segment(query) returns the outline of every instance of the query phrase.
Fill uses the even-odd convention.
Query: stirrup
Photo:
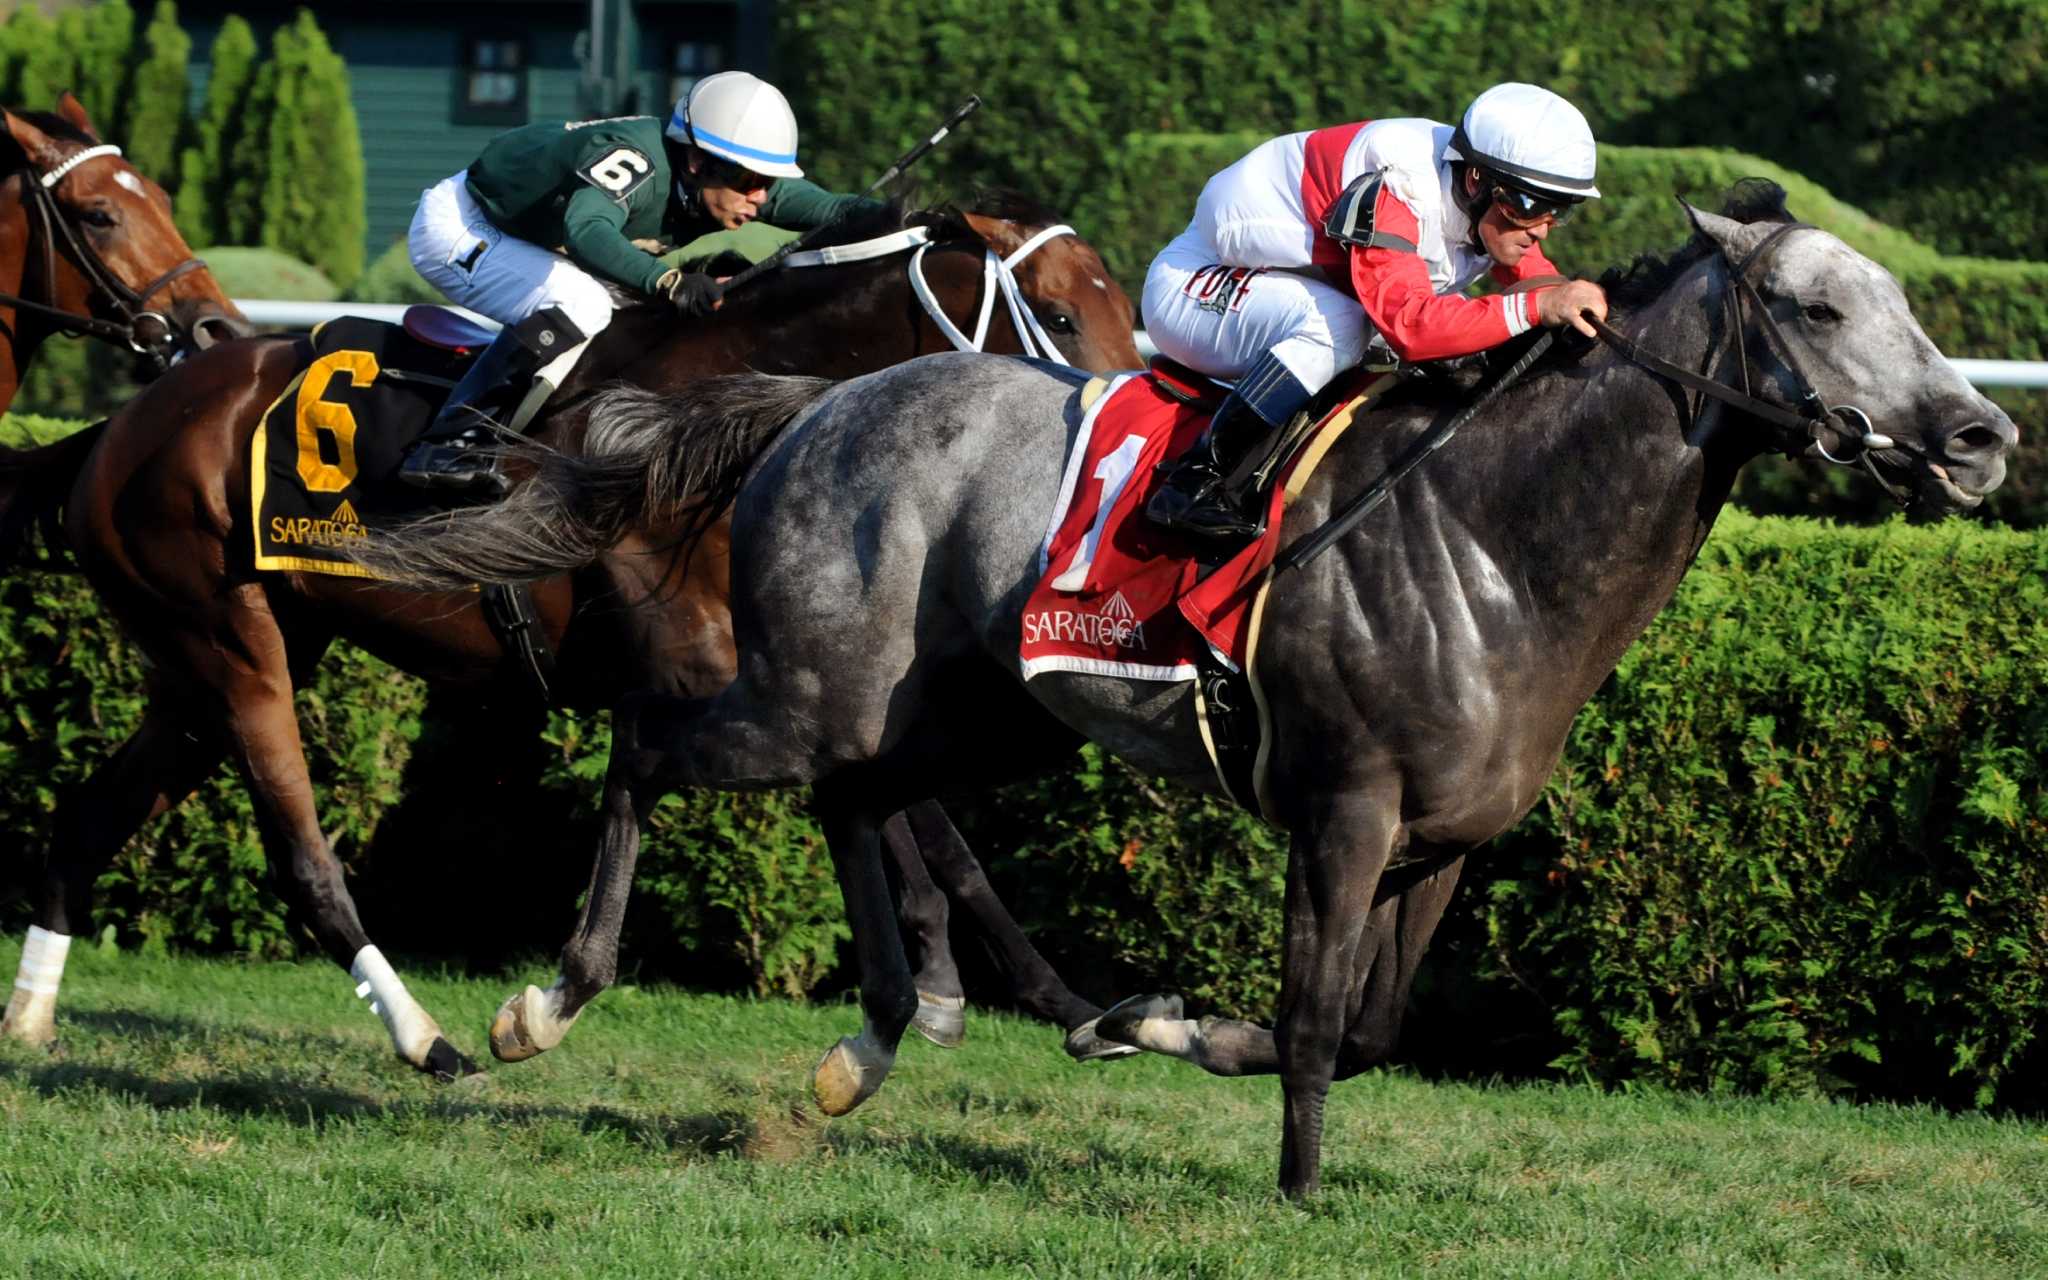
[[[457,490],[477,493],[494,500],[509,492],[510,485],[498,468],[496,457],[468,432],[460,436],[439,440],[424,438],[414,443],[401,461],[397,474],[401,482],[420,488]]]

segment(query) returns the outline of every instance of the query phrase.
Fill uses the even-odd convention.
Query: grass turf
[[[768,1276],[1278,1276],[2048,1275],[2048,1125],[1924,1109],[1434,1082],[1383,1070],[1337,1086],[1331,1097],[1323,1195],[1299,1208],[1275,1196],[1280,1091],[1275,1080],[1218,1080],[1166,1059],[1069,1065],[1053,1030],[1012,1018],[972,1016],[967,1046],[950,1054],[911,1038],[887,1087],[852,1117],[826,1122],[807,1101],[807,1071],[827,1045],[859,1024],[856,1010],[625,988],[606,993],[553,1055],[438,1087],[392,1058],[382,1031],[339,971],[320,964],[253,964],[104,953],[81,943],[66,974],[58,1053],[0,1046],[0,1259],[35,1276]],[[513,983],[409,973],[414,991],[466,1050],[485,1052],[481,1027]]]

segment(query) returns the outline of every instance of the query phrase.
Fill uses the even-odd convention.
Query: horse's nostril
[[[1980,424],[1974,424],[1953,434],[1947,442],[1947,450],[1950,454],[1967,453],[1971,454],[1989,452],[2000,448],[2003,443],[2001,436],[1990,427]]]

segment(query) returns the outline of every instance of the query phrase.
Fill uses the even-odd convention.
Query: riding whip
[[[1550,347],[1556,334],[1547,330],[1498,378],[1461,411],[1442,424],[1417,438],[1366,491],[1308,536],[1289,548],[1275,563],[1276,571],[1302,567],[1361,522],[1368,513],[1383,501],[1395,483],[1446,442],[1482,408],[1526,372]]]
[[[931,135],[911,148],[890,165],[886,171],[858,194],[865,198],[898,177],[942,141],[954,127],[983,104],[978,95],[971,95]],[[836,219],[813,229],[797,239],[786,243],[773,254],[730,278],[723,287],[729,292],[760,276],[778,268],[786,258],[814,243],[818,237],[837,223]]]

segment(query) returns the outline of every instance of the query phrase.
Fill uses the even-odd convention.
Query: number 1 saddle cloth
[[[252,443],[251,483],[255,568],[369,577],[367,571],[345,558],[345,547],[366,535],[364,516],[403,517],[440,508],[445,499],[400,482],[394,473],[405,450],[427,427],[471,357],[469,351],[422,342],[396,324],[346,316],[323,324],[301,341],[300,372],[266,412]]]
[[[1359,375],[1339,393],[1280,468],[1270,494],[1266,532],[1213,566],[1197,560],[1195,544],[1148,521],[1143,513],[1162,460],[1180,455],[1197,440],[1217,405],[1191,391],[1189,380],[1158,368],[1093,381],[1082,392],[1084,413],[1039,554],[1040,577],[1022,615],[1020,663],[1026,681],[1050,672],[1076,672],[1142,680],[1196,681],[1197,719],[1227,793],[1253,812],[1267,811],[1261,767],[1234,768],[1227,757],[1257,752],[1264,722],[1232,733],[1239,741],[1226,745],[1217,734],[1218,711],[1227,696],[1242,714],[1257,697],[1256,646],[1260,614],[1282,536],[1283,515],[1335,439],[1392,379]]]

